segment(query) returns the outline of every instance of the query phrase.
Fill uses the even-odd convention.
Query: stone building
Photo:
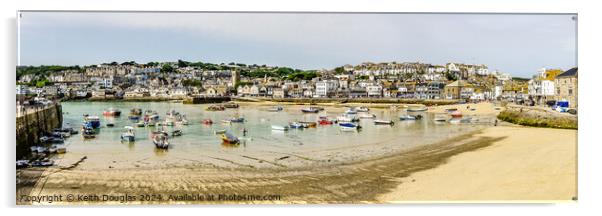
[[[569,101],[569,108],[578,108],[578,99],[577,94],[578,90],[577,85],[578,87],[578,68],[576,67],[562,73],[556,77],[555,81],[556,93],[556,101]]]

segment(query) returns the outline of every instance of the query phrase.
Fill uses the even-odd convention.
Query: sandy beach
[[[493,127],[484,130],[481,134],[475,135],[481,137],[504,137],[489,146],[473,152],[464,153],[450,158],[448,162],[436,168],[415,173],[405,178],[399,179],[400,185],[390,192],[378,197],[378,201],[389,202],[420,201],[504,201],[540,201],[544,202],[557,201],[569,201],[577,197],[577,175],[576,156],[577,130],[571,130],[517,127]]]

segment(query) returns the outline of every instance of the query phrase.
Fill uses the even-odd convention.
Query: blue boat
[[[349,122],[342,122],[338,124],[340,125],[338,126],[344,127],[348,127],[357,128],[358,126],[357,124]]]
[[[234,123],[240,123],[244,122],[244,118],[242,117],[238,118],[231,118],[229,121],[229,122]]]
[[[86,124],[89,123],[89,126],[94,129],[99,128],[100,126],[100,120],[98,116],[86,116],[84,119],[84,121]]]
[[[129,118],[128,119],[132,121],[137,122],[140,118],[140,116],[131,115],[127,117]]]
[[[289,127],[293,129],[300,129],[304,128],[304,125],[298,122],[294,122],[290,124]]]

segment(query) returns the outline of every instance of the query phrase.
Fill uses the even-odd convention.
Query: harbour
[[[50,158],[56,163],[44,169],[34,168],[21,169],[17,172],[28,173],[38,172],[40,179],[34,185],[17,190],[33,194],[42,194],[58,192],[93,193],[114,181],[96,179],[105,174],[114,178],[118,176],[126,181],[176,172],[178,176],[197,175],[184,171],[188,169],[200,169],[208,176],[218,171],[222,174],[210,179],[256,172],[267,177],[271,174],[285,173],[358,163],[384,158],[415,149],[426,148],[456,137],[474,133],[491,126],[496,114],[477,112],[469,115],[476,119],[480,119],[481,123],[452,124],[434,121],[435,114],[426,111],[410,112],[400,109],[358,107],[353,109],[362,113],[370,113],[375,118],[362,118],[357,122],[351,123],[339,122],[335,123],[337,116],[349,114],[350,107],[340,106],[312,106],[312,109],[322,109],[315,113],[301,112],[310,105],[281,105],[281,110],[275,112],[273,103],[238,103],[237,108],[228,108],[221,111],[206,111],[213,104],[193,105],[174,102],[62,102],[64,127],[81,128],[84,116],[99,115],[99,125],[95,138],[86,138],[81,135],[75,135],[64,140],[65,153],[55,154]],[[171,111],[186,116],[188,124],[161,125],[138,127],[128,116],[132,108],[138,108],[143,111],[151,110],[159,115],[159,122],[163,122]],[[165,131],[169,138],[169,148],[159,148],[153,143],[154,131]],[[193,181],[206,181],[207,177],[193,176],[185,179],[171,180],[167,184],[177,184]],[[235,136],[239,141],[235,143],[224,142],[219,131]],[[135,141],[122,141],[125,130],[135,133]],[[414,120],[402,120],[398,117],[409,114],[425,116]],[[120,116],[102,115],[106,110],[121,110]],[[128,193],[140,193],[148,190],[139,184]],[[209,185],[193,183],[197,189],[181,189],[186,193]],[[494,110],[493,104],[479,104],[482,109]],[[377,119],[387,119],[395,124],[378,124]],[[294,129],[291,125],[296,122],[307,126]],[[174,130],[181,130],[181,136],[171,136]],[[244,118],[242,122],[232,122],[231,118]],[[352,131],[345,129],[347,124],[354,124]],[[277,125],[288,126],[286,130],[273,127]],[[332,124],[321,124],[326,119],[332,120]],[[115,125],[107,128],[107,122]],[[211,124],[205,123],[208,119],[212,120]],[[269,185],[270,181],[259,183]],[[292,197],[282,197],[286,201]],[[232,192],[218,190],[214,192]]]

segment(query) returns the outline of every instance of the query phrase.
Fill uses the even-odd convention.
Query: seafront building
[[[129,100],[152,99],[180,99],[199,96],[206,97],[231,96],[248,97],[285,98],[397,98],[427,100],[469,100],[473,101],[492,100],[524,101],[531,100],[538,104],[543,104],[550,100],[568,100],[576,106],[576,74],[568,73],[560,77],[560,69],[542,69],[530,80],[514,79],[510,74],[490,69],[485,65],[450,62],[444,65],[438,65],[416,62],[389,62],[379,63],[365,62],[358,65],[345,65],[332,69],[322,69],[314,71],[305,71],[262,65],[194,63],[180,61],[174,62],[139,64],[133,62],[115,63],[87,66],[77,69],[69,68],[62,71],[55,71],[44,76],[24,73],[17,78],[17,94],[61,98],[122,99]],[[47,82],[39,83],[44,78]]]
[[[578,68],[576,67],[562,73],[557,76],[555,80],[556,92],[556,99],[558,100],[569,101],[569,108],[578,108],[578,98],[577,94],[578,90]]]

